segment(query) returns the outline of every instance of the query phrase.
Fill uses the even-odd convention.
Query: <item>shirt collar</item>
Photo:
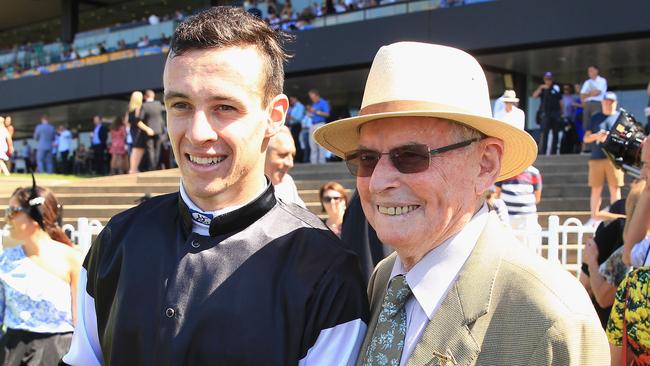
[[[191,231],[204,236],[214,236],[220,234],[224,234],[238,230],[249,225],[258,219],[275,205],[275,201],[273,187],[267,179],[264,186],[257,196],[245,204],[227,207],[213,211],[205,211],[198,207],[189,197],[181,178],[179,191],[180,195],[181,211],[186,218],[183,223],[191,224]]]
[[[428,253],[407,273],[398,257],[394,264],[391,274],[391,278],[400,274],[404,274],[415,298],[430,320],[431,320],[441,302],[477,243],[479,237],[485,226],[488,216],[488,206],[484,203],[462,230],[449,238]]]

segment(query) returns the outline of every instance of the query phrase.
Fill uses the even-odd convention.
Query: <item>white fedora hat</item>
[[[519,98],[516,97],[516,92],[513,90],[505,90],[505,91],[502,97],[503,102],[510,102],[515,103],[519,102]]]
[[[489,94],[485,75],[479,63],[470,55],[458,49],[439,45],[413,42],[399,42],[380,48],[373,62],[367,81],[359,116],[339,120],[325,125],[314,131],[314,138],[321,145],[340,157],[344,157],[345,153],[357,149],[360,129],[364,123],[383,118],[414,116],[436,117],[457,122],[475,129],[486,135],[501,139],[504,143],[504,151],[500,173],[497,180],[503,180],[518,174],[533,163],[537,154],[537,146],[531,136],[520,127],[492,118]]]

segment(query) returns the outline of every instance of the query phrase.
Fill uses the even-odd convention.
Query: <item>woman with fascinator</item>
[[[70,346],[74,322],[76,290],[82,259],[81,253],[72,247],[72,243],[58,224],[61,208],[54,195],[49,189],[36,186],[34,179],[32,187],[18,188],[11,197],[5,214],[11,237],[23,244],[4,250],[0,256],[0,320],[6,328],[6,332],[0,340],[0,365],[57,365]]]

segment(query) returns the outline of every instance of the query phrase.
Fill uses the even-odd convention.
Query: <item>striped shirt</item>
[[[542,178],[538,169],[532,166],[530,166],[523,172],[516,176],[500,182],[495,183],[496,186],[501,188],[501,193],[500,198],[506,203],[509,215],[522,215],[533,214],[537,213],[535,196],[534,192],[542,189]]]

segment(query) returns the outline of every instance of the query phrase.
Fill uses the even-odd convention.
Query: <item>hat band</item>
[[[449,106],[444,104],[425,101],[401,100],[396,100],[394,101],[389,101],[372,104],[365,106],[360,110],[358,115],[361,116],[383,113],[411,111],[433,111],[472,114],[469,112],[462,109]]]

